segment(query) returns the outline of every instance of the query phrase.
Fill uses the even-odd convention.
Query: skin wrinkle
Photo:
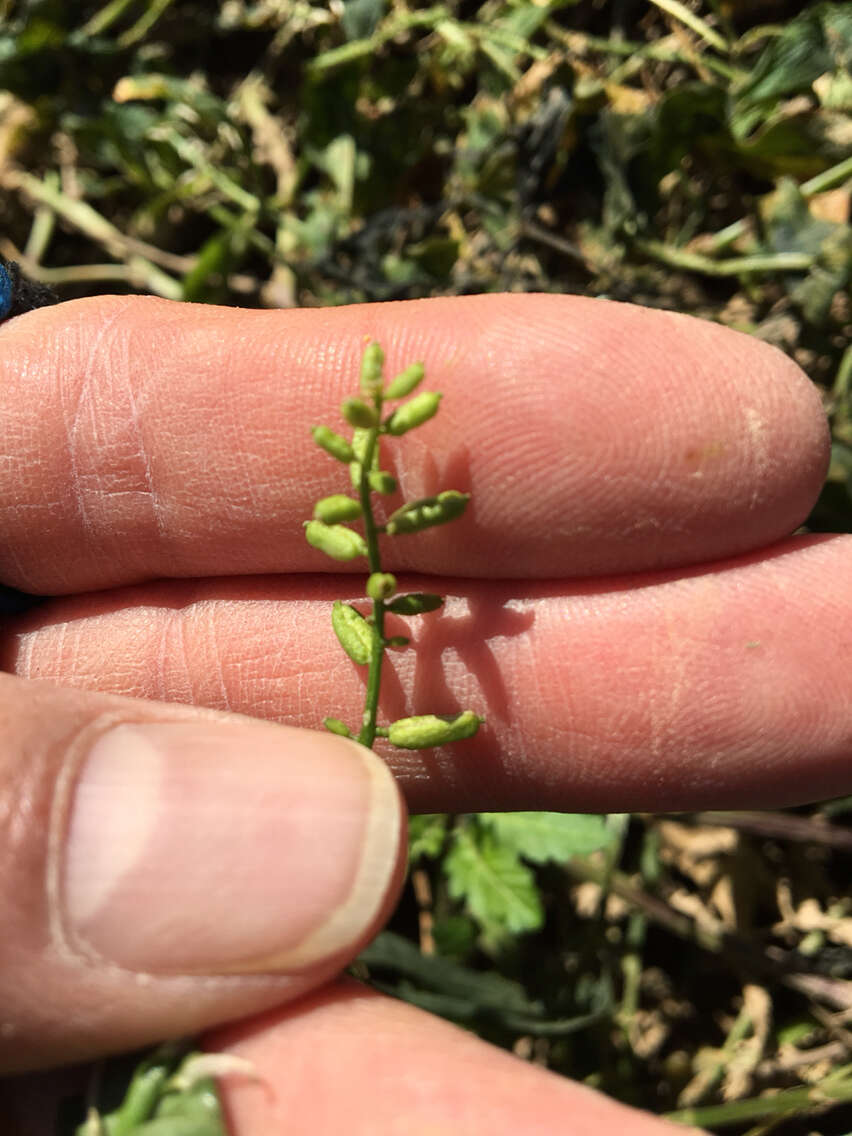
[[[750,442],[750,451],[752,462],[753,476],[751,481],[752,487],[750,499],[750,507],[754,510],[760,505],[762,494],[760,488],[764,481],[768,481],[772,464],[769,454],[769,444],[767,436],[767,424],[766,419],[759,411],[752,407],[745,407],[743,411]]]
[[[666,655],[675,661],[673,669],[670,662],[667,667],[670,674],[669,682],[659,687],[648,686],[649,751],[658,766],[667,750],[677,739],[672,737],[672,724],[682,717],[684,710],[688,712],[686,672],[687,661],[683,652],[678,650],[677,618],[666,608],[660,612],[663,632],[660,643],[654,642],[654,650],[661,656]],[[655,660],[651,660],[650,669],[654,670]]]
[[[192,677],[193,669],[191,665],[186,637],[188,623],[184,611],[176,610],[169,613],[164,625],[160,648],[157,671],[158,687],[153,693],[153,697],[163,699],[163,692],[171,689],[175,690],[176,696],[175,700],[191,704],[196,703],[196,693]]]
[[[130,410],[129,421],[135,431],[138,447],[138,455],[142,463],[144,474],[144,480],[148,495],[154,526],[162,546],[167,545],[167,526],[156,490],[151,463],[145,443],[142,417],[139,410],[139,400],[135,394],[129,366],[124,369],[127,404]],[[144,395],[145,388],[143,379],[139,394]]]
[[[218,684],[220,699],[219,707],[227,711],[233,710],[229,692],[229,684],[226,678],[223,653],[220,648],[218,630],[213,605],[205,605],[204,617],[207,646],[206,654],[212,659],[213,669]]]
[[[109,450],[108,442],[111,438],[108,413],[116,411],[110,398],[103,403],[103,413],[98,410],[101,393],[99,385],[100,355],[106,359],[105,374],[108,387],[112,388],[115,376],[127,375],[126,392],[130,394],[127,344],[123,336],[125,331],[127,302],[117,307],[110,317],[101,320],[85,353],[85,334],[74,337],[72,348],[81,343],[84,348],[81,385],[76,393],[71,389],[74,372],[63,368],[58,373],[58,392],[60,405],[71,400],[71,410],[65,412],[65,424],[71,475],[71,489],[77,505],[85,533],[94,544],[100,544],[104,538],[98,534],[100,527],[89,510],[89,481],[94,484],[93,503],[109,499],[111,491],[98,463],[104,453]],[[83,423],[87,426],[90,437],[80,436]],[[126,415],[121,415],[122,423],[127,421]],[[137,454],[145,460],[144,451]],[[87,457],[86,450],[93,456]]]
[[[70,383],[64,381],[62,371],[58,376],[58,402],[62,406],[69,467],[69,489],[77,509],[84,535],[90,539],[94,536],[94,526],[89,515],[87,500],[89,495],[84,491],[79,465],[77,429],[82,405],[86,402],[90,387],[90,369],[85,364],[82,368],[83,380],[76,390],[69,390]],[[100,341],[96,339],[92,342],[89,352],[89,363],[96,354]],[[66,395],[70,395],[71,407],[66,407]]]
[[[133,306],[126,302],[102,323],[93,338],[83,370],[84,378],[79,395],[73,427],[69,432],[69,457],[77,475],[74,483],[85,513],[87,495],[92,497],[93,512],[87,514],[87,531],[94,547],[102,547],[119,562],[124,559],[123,535],[144,533],[144,540],[155,542],[165,555],[168,548],[168,522],[164,506],[160,501],[144,429],[149,385],[145,372],[135,376],[132,364],[135,338],[126,313]],[[138,515],[137,501],[145,499],[144,517]],[[106,455],[115,455],[114,461],[103,461]],[[86,490],[90,480],[95,489]],[[115,532],[108,532],[111,522]]]

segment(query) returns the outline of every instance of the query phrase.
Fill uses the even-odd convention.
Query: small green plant
[[[398,491],[395,477],[381,468],[380,437],[398,437],[425,423],[438,412],[441,394],[423,390],[386,413],[386,403],[407,399],[423,381],[423,363],[413,363],[386,384],[384,376],[384,353],[378,343],[370,342],[364,350],[360,372],[360,395],[345,399],[341,407],[342,418],[354,429],[351,441],[322,424],[312,429],[313,440],[331,457],[347,465],[356,497],[339,493],[324,497],[315,504],[312,519],[304,523],[307,542],[335,560],[348,561],[364,556],[369,564],[365,592],[373,607],[367,616],[351,604],[335,601],[331,617],[333,629],[346,654],[357,664],[368,667],[364,713],[357,733],[337,717],[324,718],[325,727],[371,748],[377,736],[386,738],[395,746],[408,749],[430,748],[474,736],[483,720],[470,709],[448,716],[431,714],[402,718],[381,727],[377,721],[382,664],[386,648],[407,646],[409,638],[385,635],[385,615],[410,616],[433,612],[443,605],[443,597],[428,593],[397,594],[397,578],[382,569],[379,538],[383,535],[396,539],[461,517],[470,496],[452,489],[402,504],[381,524],[374,513],[373,495],[387,496]],[[363,535],[345,522],[362,522]]]

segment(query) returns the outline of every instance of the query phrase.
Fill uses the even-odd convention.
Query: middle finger
[[[475,739],[434,751],[401,751],[377,741],[400,781],[411,807],[420,811],[544,808],[576,810],[664,810],[775,804],[826,798],[852,791],[852,676],[838,663],[852,647],[848,599],[852,585],[852,537],[794,539],[763,553],[684,571],[590,581],[499,582],[401,577],[400,588],[434,590],[449,596],[442,611],[410,620],[388,619],[388,633],[412,633],[412,646],[386,657],[380,711],[384,721],[419,713],[451,713],[467,706],[488,719]],[[363,708],[365,674],[340,651],[328,618],[333,599],[358,602],[364,595],[350,576],[310,578],[290,576],[166,583],[49,602],[12,624],[3,666],[23,676],[141,697],[203,705],[316,729],[327,714],[355,724]]]

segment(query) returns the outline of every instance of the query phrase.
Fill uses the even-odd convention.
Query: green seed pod
[[[395,399],[404,398],[414,390],[423,379],[425,372],[423,362],[415,362],[405,369],[392,380],[386,390],[385,399]]]
[[[362,614],[353,607],[340,601],[335,601],[332,612],[332,625],[337,637],[348,656],[356,663],[362,665],[369,662],[373,647],[373,630]]]
[[[316,502],[313,513],[315,519],[330,525],[357,519],[362,515],[362,508],[360,503],[355,499],[343,494],[335,494],[323,498]]]
[[[340,720],[332,717],[328,717],[323,720],[324,727],[336,735],[352,738],[352,731]]]
[[[452,490],[441,492],[437,497],[420,499],[406,504],[392,514],[386,524],[386,532],[391,535],[419,532],[426,528],[451,521],[462,515],[471,495]]]
[[[387,432],[395,436],[399,436],[429,420],[437,413],[441,397],[440,393],[425,391],[417,395],[414,399],[398,408],[391,416],[386,425]]]
[[[442,605],[444,601],[440,595],[421,593],[411,593],[394,598],[391,602],[386,605],[386,610],[398,615],[410,616],[434,611]]]
[[[349,463],[354,460],[355,455],[351,446],[345,438],[333,431],[327,426],[322,425],[312,428],[311,432],[314,440],[319,446],[332,456],[343,462]]]
[[[470,710],[449,717],[429,715],[405,718],[390,724],[388,734],[390,742],[400,748],[415,749],[439,746],[470,737],[476,733],[482,720]]]
[[[360,461],[352,461],[349,466],[350,477],[351,483],[354,489],[360,489],[360,483],[362,468]]]
[[[392,475],[385,471],[379,470],[371,470],[368,475],[368,481],[371,488],[374,492],[385,494],[391,494],[397,491],[397,481]]]
[[[388,573],[377,572],[370,575],[366,584],[366,593],[368,597],[374,600],[383,600],[393,595],[397,586],[396,578],[392,574]]]
[[[383,376],[382,372],[385,358],[384,353],[379,344],[374,341],[367,345],[362,355],[360,377],[360,387],[365,394],[372,395],[382,388]]]
[[[368,555],[368,548],[362,536],[356,532],[340,524],[328,525],[317,519],[305,523],[305,536],[310,545],[324,552],[333,559],[344,561]]]
[[[348,423],[354,427],[371,430],[378,424],[378,415],[375,409],[359,398],[349,398],[344,401],[341,407],[341,413]]]
[[[356,428],[353,433],[352,448],[355,458],[359,461],[363,462],[367,452],[371,431],[365,428]],[[374,455],[376,452],[377,447],[374,447]]]

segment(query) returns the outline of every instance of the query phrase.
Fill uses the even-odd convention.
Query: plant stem
[[[384,633],[384,602],[381,598],[373,599],[372,616],[373,648],[369,662],[368,677],[362,726],[357,738],[360,744],[372,748],[375,738],[382,663],[385,648]],[[377,426],[370,431],[360,467],[359,496],[362,508],[370,574],[381,571],[378,530],[373,516],[369,475],[378,442],[379,430]],[[381,420],[381,393],[375,396],[377,415]]]
[[[634,239],[634,246],[641,252],[666,264],[712,276],[724,277],[747,273],[808,271],[813,265],[814,255],[796,252],[786,252],[740,256],[719,260],[672,246],[656,240]]]

